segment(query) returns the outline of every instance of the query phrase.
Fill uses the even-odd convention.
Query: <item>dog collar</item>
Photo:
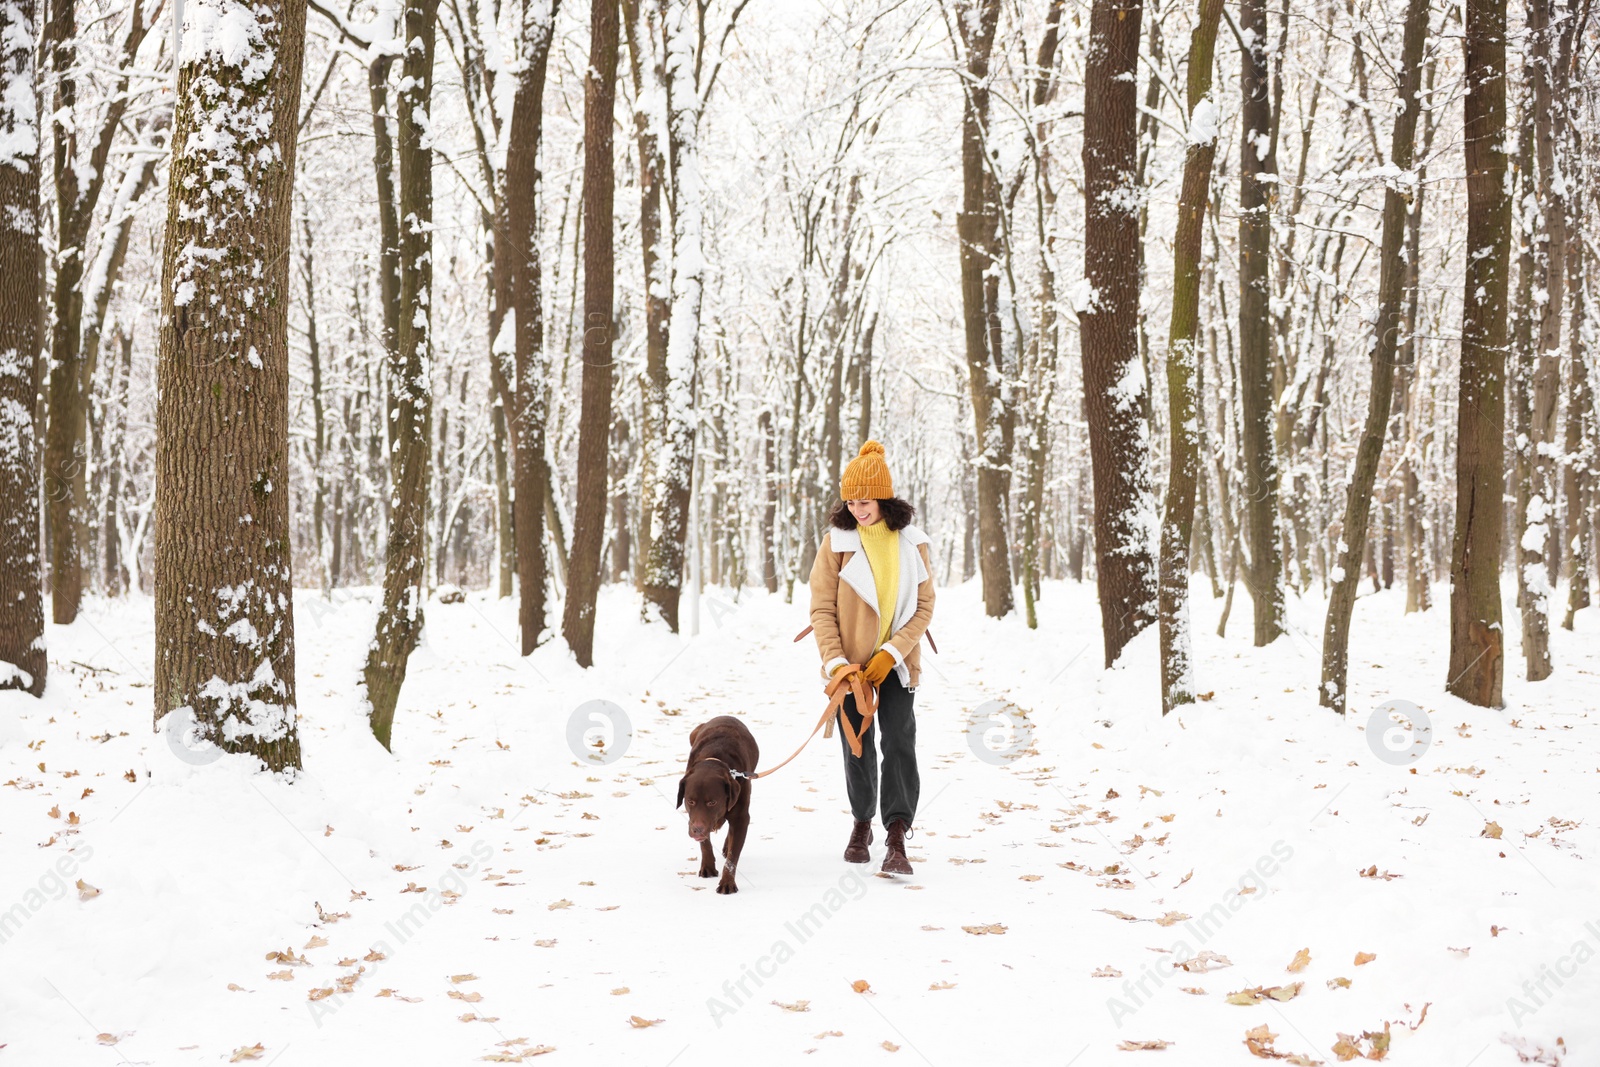
[[[715,761],[723,764],[727,770],[731,777],[738,779],[752,779],[751,775],[731,767],[717,757],[703,757],[700,762],[708,761]]]

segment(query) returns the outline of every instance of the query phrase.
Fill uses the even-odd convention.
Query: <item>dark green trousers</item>
[[[915,694],[904,687],[892,670],[878,690],[879,706],[872,723],[862,741],[862,756],[858,759],[851,752],[843,730],[838,731],[844,758],[847,791],[852,811],[856,820],[871,821],[876,804],[885,827],[898,818],[909,827],[913,825],[920,791],[920,779],[915,754],[916,723],[913,706]],[[842,707],[854,731],[860,729],[861,718],[856,710],[854,696],[849,696]],[[882,765],[880,774],[878,750],[881,739]]]

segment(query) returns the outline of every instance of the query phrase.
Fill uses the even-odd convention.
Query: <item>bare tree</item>
[[[564,635],[580,667],[592,666],[596,600],[601,579],[601,551],[605,530],[607,455],[612,410],[613,292],[613,117],[619,41],[617,0],[592,0],[589,66],[585,77],[584,256],[584,304],[582,401],[575,508],[563,625]]]
[[[45,690],[48,662],[44,642],[39,549],[39,516],[35,419],[35,367],[40,347],[39,308],[42,303],[39,230],[40,148],[36,98],[36,0],[0,0],[0,605],[0,689],[21,688],[38,697]]]
[[[49,512],[52,616],[57,624],[71,623],[78,613],[87,562],[84,555],[87,514],[85,424],[88,386],[93,379],[92,362],[98,352],[82,348],[84,270],[91,224],[105,181],[112,142],[127,110],[129,73],[160,3],[141,0],[130,1],[120,47],[120,70],[99,124],[85,123],[78,95],[77,0],[51,0],[50,17],[45,29],[46,48],[55,87],[52,128],[54,144],[57,239],[50,345],[49,418],[45,446],[45,486]],[[89,135],[87,153],[80,158],[80,132]]]
[[[1506,321],[1510,260],[1510,197],[1505,184],[1506,168],[1506,0],[1466,0],[1465,13],[1466,100],[1464,137],[1467,180],[1467,247],[1472,250],[1466,264],[1458,399],[1455,528],[1451,559],[1450,644],[1447,690],[1472,704],[1501,707],[1504,652],[1499,576],[1503,523],[1502,488]]]
[[[223,41],[195,29],[180,55],[163,267],[156,444],[155,588],[155,718],[187,708],[201,735],[230,751],[253,753],[275,772],[301,764],[295,710],[294,637],[288,510],[287,339],[292,192],[306,10],[304,0],[263,0],[225,12],[238,31]],[[191,25],[217,25],[229,0],[189,0],[213,8],[209,22],[197,18]]]
[[[986,154],[989,122],[990,69],[999,13],[999,0],[963,0],[954,12],[963,66],[962,173],[962,206],[958,221],[961,287],[968,384],[978,450],[976,456],[979,555],[986,614],[997,619],[1010,613],[1014,605],[1011,581],[1008,524],[1010,469],[1015,421],[1010,385],[1016,378],[1015,360],[1008,357],[999,307],[1001,199],[998,182]]]
[[[1093,473],[1094,536],[1105,666],[1113,664],[1129,640],[1155,620],[1157,586],[1155,565],[1156,509],[1150,470],[1150,438],[1140,398],[1148,391],[1138,340],[1142,258],[1140,186],[1136,181],[1138,100],[1136,78],[1142,5],[1097,0],[1092,7],[1085,74],[1083,158],[1085,205],[1085,273],[1089,292],[1078,313],[1083,366],[1084,398]]]
[[[1191,35],[1187,82],[1188,138],[1174,247],[1174,278],[1167,364],[1169,400],[1170,466],[1161,527],[1158,608],[1163,714],[1195,699],[1192,647],[1188,607],[1192,526],[1199,461],[1199,417],[1196,374],[1202,240],[1221,114],[1211,95],[1215,42],[1223,0],[1201,0],[1198,17]]]
[[[1240,7],[1242,104],[1241,109],[1239,224],[1239,312],[1240,447],[1249,553],[1244,572],[1254,607],[1254,645],[1269,644],[1284,632],[1284,585],[1279,523],[1278,464],[1273,437],[1274,407],[1269,269],[1271,250],[1271,209],[1276,197],[1278,123],[1268,65],[1267,0],[1242,0]]]
[[[431,316],[433,204],[431,115],[438,0],[407,0],[402,17],[404,48],[396,127],[399,170],[400,282],[397,344],[388,354],[390,513],[381,606],[363,672],[370,725],[378,742],[390,749],[394,715],[410,656],[419,639],[424,623],[426,541],[433,417]]]
[[[1400,335],[1404,329],[1404,288],[1408,268],[1402,253],[1407,237],[1406,211],[1412,198],[1415,134],[1422,101],[1420,92],[1423,53],[1428,33],[1429,0],[1409,0],[1397,90],[1402,107],[1394,126],[1389,161],[1400,173],[1387,183],[1383,213],[1380,285],[1370,353],[1372,379],[1367,416],[1348,490],[1341,535],[1342,546],[1332,575],[1332,587],[1324,634],[1319,702],[1343,714],[1347,710],[1349,629],[1366,547],[1372,492],[1385,439],[1388,433]]]

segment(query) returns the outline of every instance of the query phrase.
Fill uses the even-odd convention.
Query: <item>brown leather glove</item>
[[[866,681],[875,687],[881,685],[888,675],[896,667],[896,661],[893,655],[886,649],[881,649],[868,661],[862,672]]]

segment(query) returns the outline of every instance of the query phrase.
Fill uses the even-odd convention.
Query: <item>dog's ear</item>
[[[674,807],[682,807],[685,795],[687,779],[686,775],[680,779],[677,795],[677,801]]]

